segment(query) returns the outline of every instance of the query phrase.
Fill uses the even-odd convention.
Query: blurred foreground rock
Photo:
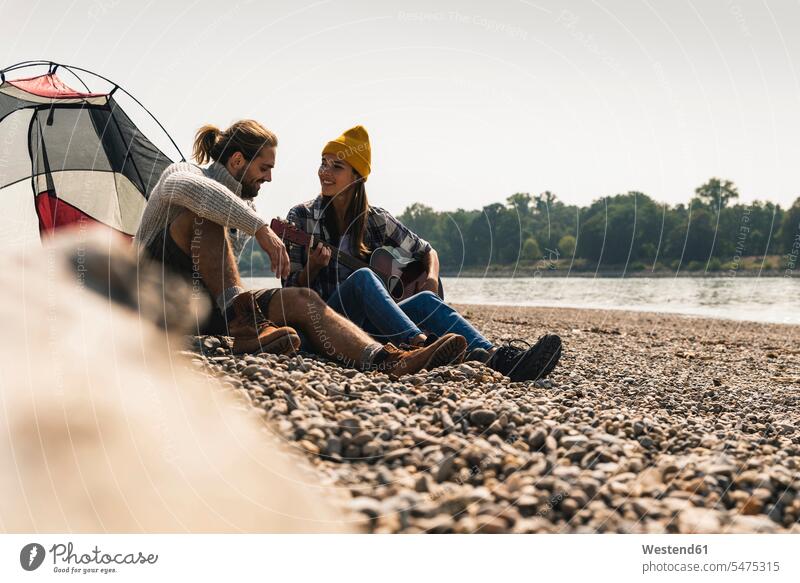
[[[162,327],[186,333],[207,307],[200,304],[189,310],[190,289],[178,281],[162,284],[157,270],[137,266],[127,243],[114,241],[105,233],[79,232],[59,238],[48,248],[29,250],[22,256],[5,257],[0,275],[0,315],[5,339],[0,355],[2,414],[0,424],[0,523],[6,532],[308,532],[348,530],[347,524],[331,502],[337,500],[337,491],[322,487],[316,473],[305,461],[282,447],[257,411],[242,406],[215,381],[203,380],[185,370],[184,358],[174,355],[184,336],[164,334]]]

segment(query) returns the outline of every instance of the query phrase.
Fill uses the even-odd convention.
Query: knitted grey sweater
[[[246,201],[240,197],[241,185],[222,164],[215,162],[203,169],[186,161],[172,164],[166,168],[150,195],[134,240],[140,252],[186,208],[201,217],[237,231],[231,238],[237,257],[250,237],[266,223],[255,211],[254,203],[250,200]]]

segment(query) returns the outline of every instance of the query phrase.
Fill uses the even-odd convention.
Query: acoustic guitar
[[[354,271],[364,268],[369,268],[378,275],[392,298],[397,302],[401,301],[418,293],[427,278],[427,270],[422,262],[408,256],[405,252],[398,248],[386,246],[375,249],[367,262],[342,251],[337,247],[322,240],[323,245],[332,251],[332,259]],[[315,247],[319,240],[289,222],[276,218],[271,221],[271,229],[285,241],[311,249]],[[438,283],[438,295],[444,300],[444,293],[441,279]]]

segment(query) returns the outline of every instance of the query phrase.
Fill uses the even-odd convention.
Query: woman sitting
[[[373,250],[383,246],[395,247],[423,262],[427,275],[420,292],[398,303],[393,300],[380,278],[369,268],[351,270],[334,256],[331,249],[319,243],[311,250],[299,245],[290,245],[291,273],[283,282],[284,286],[299,286],[312,288],[334,309],[379,339],[395,343],[421,346],[449,332],[463,336],[468,343],[466,360],[480,361],[516,381],[541,379],[553,370],[561,354],[561,341],[557,335],[543,335],[534,346],[519,347],[508,344],[497,348],[453,308],[446,304],[438,295],[439,265],[437,253],[429,243],[412,232],[388,212],[368,203],[365,184],[371,170],[371,149],[368,134],[364,127],[356,126],[325,145],[318,173],[322,192],[314,200],[292,207],[287,220],[319,241],[338,247],[341,252],[367,262]]]

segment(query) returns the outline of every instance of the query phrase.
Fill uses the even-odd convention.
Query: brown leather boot
[[[427,347],[416,348],[408,350],[400,350],[390,343],[384,346],[383,353],[378,355],[378,359],[371,368],[380,372],[384,372],[394,379],[407,374],[413,374],[423,369],[430,370],[439,366],[462,363],[467,345],[466,340],[462,336],[452,333],[443,336]]]
[[[293,328],[286,326],[278,326],[266,319],[254,298],[252,292],[246,291],[235,297],[232,305],[235,315],[228,323],[228,332],[234,339],[232,351],[237,354],[248,352],[266,352],[276,354],[284,354],[298,350],[300,346],[300,339],[297,333]]]

